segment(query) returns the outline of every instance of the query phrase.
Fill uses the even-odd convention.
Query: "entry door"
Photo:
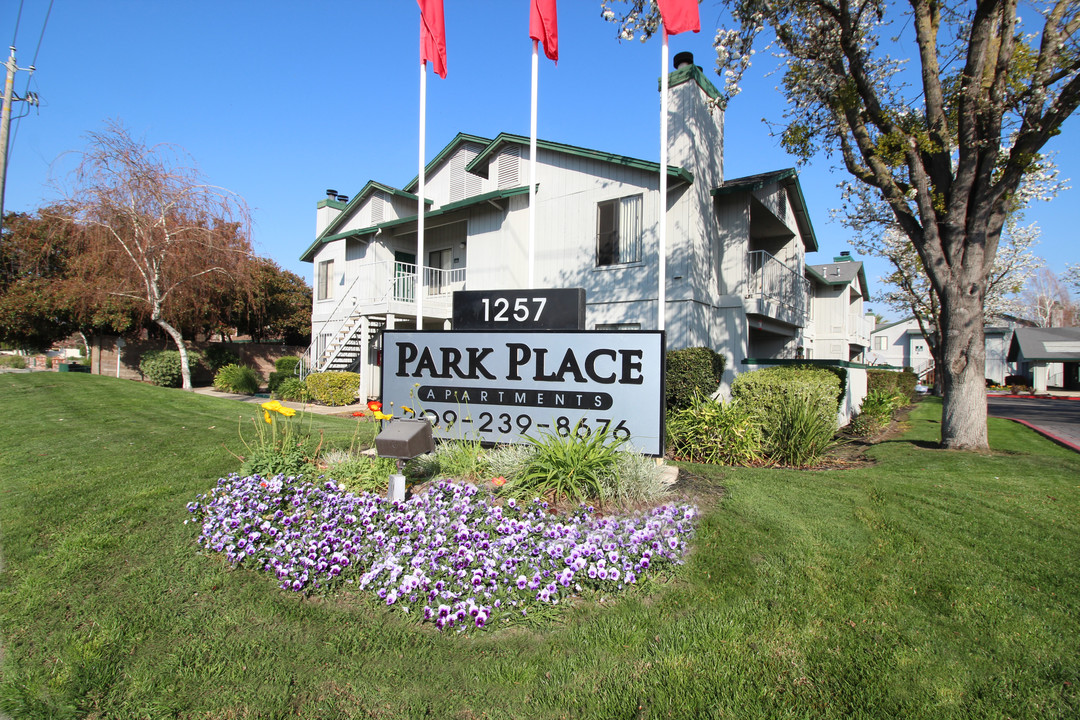
[[[416,268],[416,254],[400,251],[395,251],[395,265],[393,295],[394,301],[415,302]]]
[[[447,248],[429,252],[428,267],[433,269],[428,277],[426,277],[429,295],[438,295],[446,292],[449,285],[449,271],[451,267],[452,250]]]

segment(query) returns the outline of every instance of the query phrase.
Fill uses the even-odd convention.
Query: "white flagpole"
[[[668,58],[669,52],[667,27],[662,27],[662,44],[660,146],[660,217],[658,237],[658,330],[665,330],[666,288],[666,258],[667,176],[668,152]]]
[[[528,250],[528,289],[533,289],[535,285],[535,254],[536,232],[536,208],[535,208],[537,152],[538,61],[538,40],[533,39],[532,46],[531,93],[529,196],[529,227]]]
[[[425,202],[425,145],[426,123],[426,62],[422,60],[420,64],[420,101],[419,138],[419,169],[418,176],[417,257],[416,261],[417,277],[415,288],[416,296],[416,330],[423,330],[423,299],[425,291],[424,270],[424,224]]]

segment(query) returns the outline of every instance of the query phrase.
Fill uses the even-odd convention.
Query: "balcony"
[[[809,283],[803,275],[789,267],[764,250],[748,252],[747,277],[745,294],[747,314],[759,315],[798,327],[805,326],[807,317],[809,293]]]
[[[390,313],[406,316],[415,315],[418,287],[418,265],[409,263],[385,261],[360,265],[352,282],[341,301],[341,309],[335,311],[331,317],[344,317],[348,315],[366,315]],[[446,270],[424,266],[424,316],[429,317],[449,318],[452,310],[452,292],[464,289],[467,272],[465,268]]]

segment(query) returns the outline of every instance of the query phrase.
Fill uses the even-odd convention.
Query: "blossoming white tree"
[[[946,448],[982,449],[988,447],[984,387],[985,353],[982,317],[987,280],[993,268],[1004,223],[1023,178],[1036,164],[1039,152],[1080,104],[1079,4],[1073,0],[1037,1],[1024,9],[1041,26],[1032,34],[1021,29],[1017,0],[907,0],[906,4],[879,0],[725,0],[738,28],[716,34],[717,65],[729,97],[736,94],[756,43],[767,37],[781,62],[783,90],[788,100],[781,135],[785,148],[805,160],[821,152],[836,153],[856,182],[876,190],[914,249],[940,302],[943,403],[941,441]],[[625,31],[651,33],[655,27],[655,6],[648,0],[608,0],[601,5]]]

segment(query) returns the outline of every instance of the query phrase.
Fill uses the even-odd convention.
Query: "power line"
[[[50,18],[54,0],[50,0],[46,15],[42,25],[32,62],[28,69],[28,74],[24,90],[23,97],[25,98],[30,96],[29,88],[43,41],[44,35]],[[21,119],[29,114],[31,104],[36,104],[40,107],[39,103],[28,103],[24,113],[14,119],[14,126],[9,143],[8,153],[10,158],[11,147],[13,146],[18,134]],[[20,16],[21,14],[23,0],[20,0]]]

